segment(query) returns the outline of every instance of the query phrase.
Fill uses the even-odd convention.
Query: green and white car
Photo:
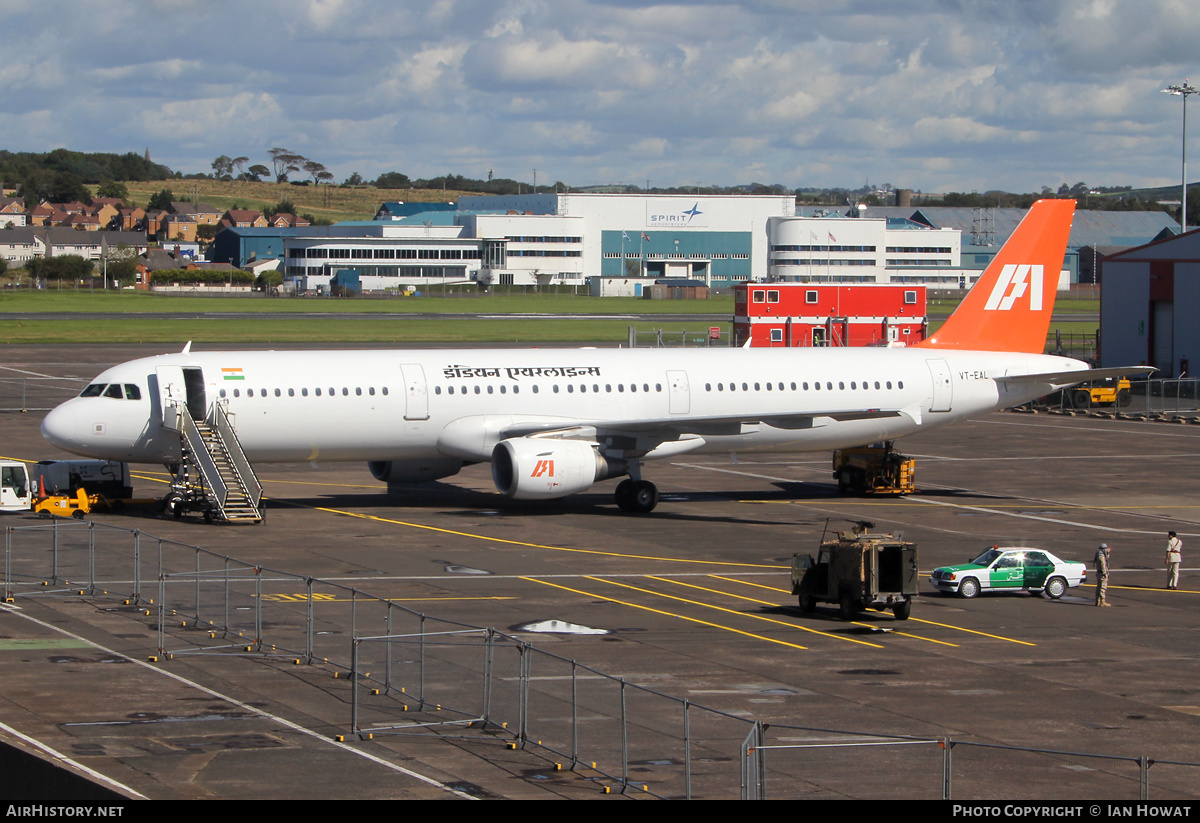
[[[1069,588],[1077,586],[1086,581],[1086,565],[1082,563],[1065,561],[1042,549],[992,547],[967,564],[936,568],[931,575],[931,582],[939,591],[971,598],[985,591],[1008,591],[1043,592],[1053,599],[1061,598]]]

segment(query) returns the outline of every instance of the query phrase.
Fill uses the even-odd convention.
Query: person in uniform
[[[1182,542],[1174,531],[1169,531],[1165,560],[1168,573],[1167,589],[1178,589],[1179,568],[1182,558],[1181,554]]]
[[[1109,572],[1109,561],[1111,550],[1107,543],[1101,543],[1097,551],[1094,560],[1095,569],[1097,577],[1095,606],[1100,607],[1107,607],[1111,605],[1106,600]]]

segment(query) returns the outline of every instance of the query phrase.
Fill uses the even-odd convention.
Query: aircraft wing
[[[743,433],[743,427],[764,424],[788,430],[812,428],[823,424],[814,422],[822,418],[841,422],[846,421],[891,418],[899,416],[902,412],[894,409],[870,409],[850,410],[837,410],[796,413],[708,416],[684,416],[637,419],[594,419],[566,421],[520,421],[504,427],[499,432],[501,439],[531,436],[587,437],[594,432],[596,437],[612,434],[635,436],[659,442],[678,439],[688,435],[726,435]]]
[[[1057,389],[1095,380],[1128,376],[1138,376],[1149,375],[1158,369],[1154,367],[1142,366],[1107,368],[1018,375],[1009,375],[994,378],[999,381],[1022,383],[1046,383]]]

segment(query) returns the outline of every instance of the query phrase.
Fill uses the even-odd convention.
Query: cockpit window
[[[125,398],[131,400],[141,400],[141,395],[139,387],[135,384],[124,384]]]
[[[112,384],[104,391],[104,396],[117,399],[123,399],[122,388],[120,384]]]
[[[107,384],[92,384],[88,386],[81,392],[80,397],[93,397],[100,396],[103,392]]]

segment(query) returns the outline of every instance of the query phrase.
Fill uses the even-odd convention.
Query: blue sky
[[[210,172],[213,157],[227,155],[269,165],[268,149],[280,145],[325,164],[340,182],[356,170],[368,179],[394,169],[415,178],[451,173],[520,179],[586,185],[615,182],[668,186],[782,183],[790,187],[885,183],[927,191],[1002,189],[1021,192],[1074,184],[1147,186],[1179,182],[1182,104],[1159,90],[1194,73],[1200,30],[1200,3],[1179,0],[832,0],[659,3],[573,0],[298,0],[239,3],[211,0],[41,4],[0,0],[0,23],[9,46],[0,105],[0,149],[143,152],[176,170]],[[1192,134],[1200,135],[1199,98],[1195,99]]]

